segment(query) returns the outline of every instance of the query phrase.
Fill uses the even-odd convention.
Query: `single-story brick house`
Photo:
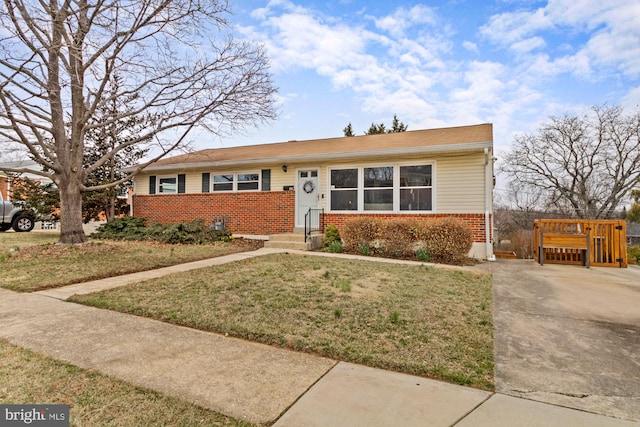
[[[235,234],[270,235],[304,229],[305,215],[310,209],[321,209],[325,225],[334,224],[339,228],[347,219],[359,216],[430,219],[445,216],[457,217],[470,225],[474,232],[474,244],[470,255],[479,258],[492,257],[493,175],[493,133],[491,124],[476,125],[385,134],[333,138],[203,150],[163,159],[149,166],[135,178],[132,211],[134,216],[145,217],[151,222],[171,223],[202,218],[209,223],[215,218],[225,217],[227,228]]]

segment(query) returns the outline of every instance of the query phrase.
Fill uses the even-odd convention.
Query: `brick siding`
[[[172,223],[204,219],[207,224],[211,224],[213,219],[225,215],[227,229],[236,234],[250,234],[265,235],[292,232],[295,222],[295,191],[275,191],[271,192],[250,192],[148,195],[133,195],[134,216],[147,218],[149,222]],[[443,217],[452,217],[459,218],[470,226],[473,231],[474,242],[485,243],[485,220],[483,214],[356,214],[327,213],[323,216],[325,225],[334,224],[340,229],[345,220],[357,217],[373,217],[381,219],[412,219],[427,220]]]
[[[157,222],[166,224],[203,219],[207,224],[211,224],[213,218],[218,218],[225,214],[227,229],[236,234],[250,234],[265,235],[289,232],[293,231],[295,220],[295,191],[278,191],[276,192],[251,192],[217,193],[145,195],[133,195],[133,214],[137,217],[146,217],[149,222]]]

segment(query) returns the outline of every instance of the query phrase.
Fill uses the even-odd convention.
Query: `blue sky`
[[[278,87],[278,119],[258,129],[248,129],[244,134],[222,139],[199,141],[197,148],[243,145],[341,136],[343,128],[351,122],[357,134],[363,134],[372,122],[390,124],[394,113],[412,130],[490,122],[494,124],[494,140],[498,157],[510,144],[515,134],[533,131],[551,115],[581,114],[594,105],[619,104],[631,111],[640,104],[640,3],[636,0],[562,0],[542,1],[520,0],[467,0],[416,2],[402,0],[373,2],[353,0],[323,1],[282,0],[231,0],[236,37],[262,42],[270,59],[275,83]]]

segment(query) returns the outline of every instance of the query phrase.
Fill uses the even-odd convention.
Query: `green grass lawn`
[[[153,426],[212,426],[249,427],[252,425],[202,408],[187,402],[152,391],[133,386],[125,382],[111,378],[96,372],[84,370],[52,359],[0,340],[0,404],[66,404],[70,406],[70,426],[101,427],[105,426],[124,427]]]
[[[81,245],[64,245],[54,244],[59,236],[54,233],[0,233],[0,287],[13,290],[28,292],[157,268],[244,251],[253,250],[261,246],[263,242],[244,240],[203,245],[174,245],[149,242],[119,241],[101,241],[93,240],[89,243]]]
[[[90,295],[72,297],[73,301],[153,318],[185,326],[221,333],[376,367],[436,378],[489,390],[493,390],[492,283],[490,274],[416,265],[412,266],[301,255],[276,254],[174,275]]]

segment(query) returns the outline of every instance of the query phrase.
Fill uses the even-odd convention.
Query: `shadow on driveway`
[[[517,260],[500,260],[493,266],[496,381],[496,391],[511,395],[631,420],[640,420],[640,268],[635,266],[624,269],[550,265],[540,266],[533,261]]]

